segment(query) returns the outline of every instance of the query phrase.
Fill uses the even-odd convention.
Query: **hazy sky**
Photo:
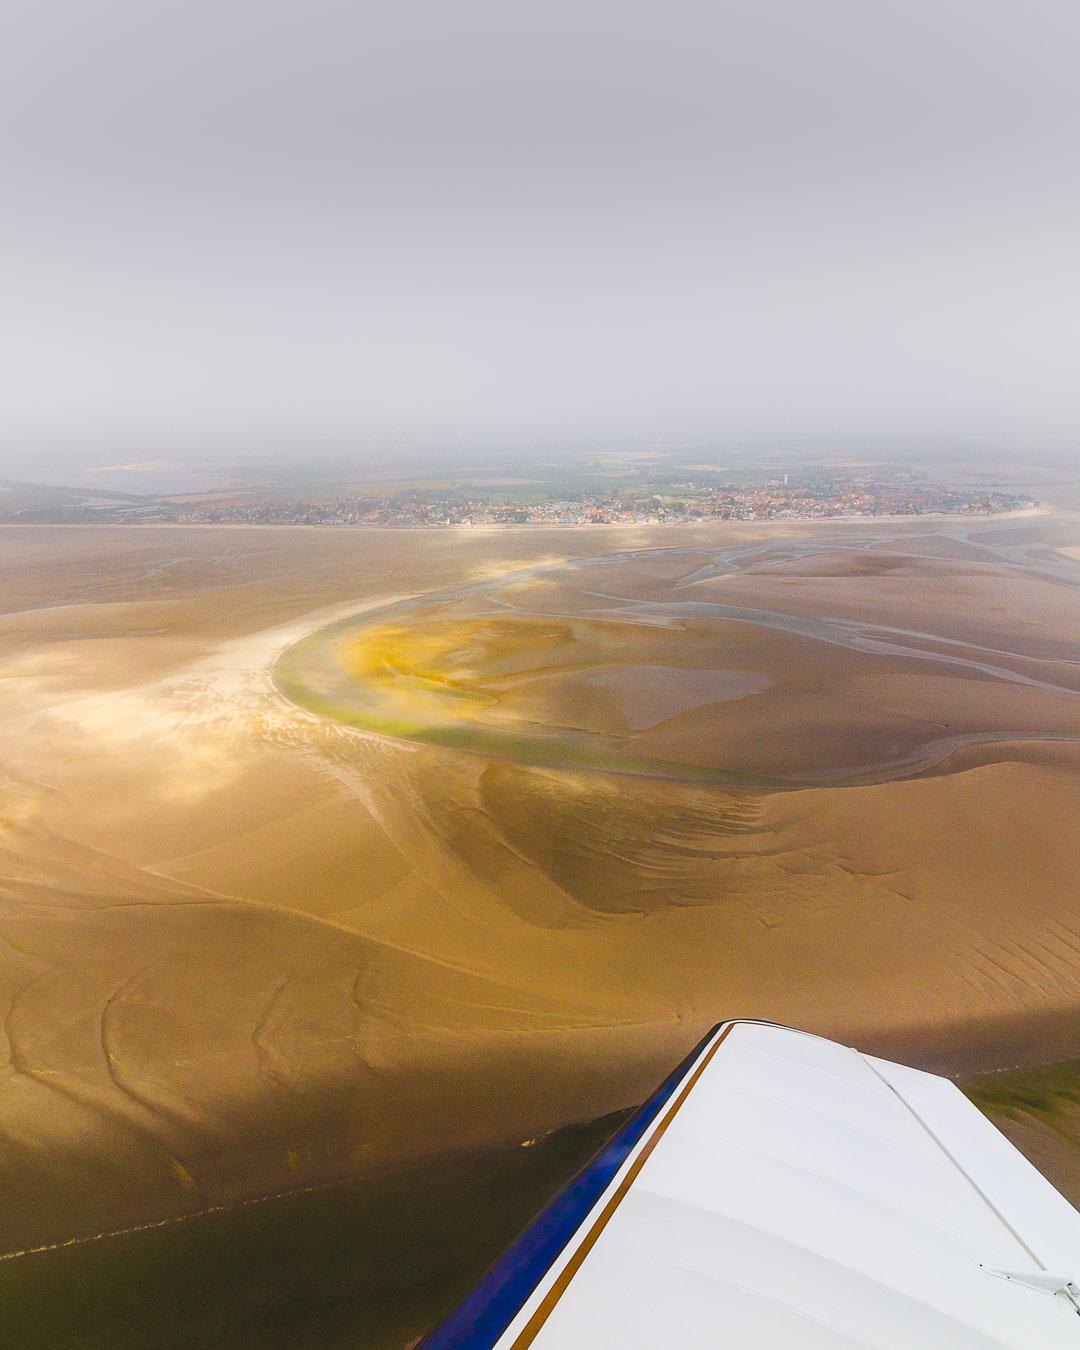
[[[406,449],[676,444],[909,447],[986,445],[1061,455],[1080,444],[1080,4],[1075,0],[748,0],[744,3],[470,0],[5,0],[0,19],[0,461],[89,456],[102,462],[176,455],[398,453]]]

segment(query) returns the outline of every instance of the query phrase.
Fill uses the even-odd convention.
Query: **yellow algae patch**
[[[772,786],[865,782],[927,770],[975,744],[1074,737],[1080,686],[1070,644],[1044,632],[1037,656],[1010,644],[994,631],[973,631],[966,620],[947,633],[924,631],[905,622],[885,627],[850,613],[800,613],[790,586],[779,607],[750,606],[742,594],[731,600],[726,560],[714,564],[699,550],[668,551],[554,567],[542,576],[514,574],[498,584],[474,584],[323,629],[287,651],[275,671],[279,690],[311,711],[378,734],[446,745],[553,767],[588,768],[727,785]],[[797,582],[815,581],[855,564],[829,556],[783,560]],[[893,555],[860,554],[855,561],[874,583],[909,565]],[[982,575],[938,560],[922,565],[950,577],[954,592],[965,595]],[[766,578],[774,586],[779,563],[773,556]]]
[[[198,1197],[199,1193],[197,1184],[191,1174],[178,1158],[170,1158],[170,1168],[173,1174],[182,1185]]]
[[[340,645],[341,665],[381,703],[387,713],[410,719],[438,721],[473,716],[482,708],[496,702],[496,696],[475,685],[477,660],[484,655],[465,625],[440,626],[381,624]]]

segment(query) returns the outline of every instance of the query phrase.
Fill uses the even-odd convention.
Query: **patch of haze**
[[[1073,356],[1080,342],[1080,181],[1075,174],[1080,10],[1071,0],[817,0],[496,3],[492,0],[357,6],[338,0],[164,0],[9,0],[0,50],[0,152],[3,156],[0,472],[28,478],[158,460],[355,459],[397,467],[425,454],[549,453],[552,447],[673,445],[1007,451],[1077,463],[1080,397]]]

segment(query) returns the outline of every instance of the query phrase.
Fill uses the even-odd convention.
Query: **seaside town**
[[[713,469],[685,477],[670,468],[629,481],[594,485],[554,480],[521,484],[461,481],[428,485],[328,485],[304,491],[268,485],[194,495],[167,497],[54,492],[45,499],[0,492],[0,517],[22,521],[145,523],[350,527],[429,528],[456,526],[559,526],[692,523],[716,520],[791,520],[817,518],[912,516],[928,514],[987,515],[1033,507],[1033,498],[989,486],[972,489],[948,488],[923,481],[908,473],[885,472],[879,477],[844,475],[816,470],[780,474],[759,483]]]
[[[529,499],[480,495],[469,489],[405,490],[385,495],[347,495],[315,500],[273,500],[255,498],[169,505],[166,518],[186,523],[293,524],[409,528],[498,525],[668,524],[712,520],[759,520],[938,514],[988,515],[1034,506],[1030,497],[996,491],[951,490],[924,484],[882,484],[836,481],[814,485],[779,481],[758,486],[714,486],[705,488],[693,483],[587,491]]]

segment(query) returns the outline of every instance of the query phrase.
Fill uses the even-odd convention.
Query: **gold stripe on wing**
[[[719,1035],[681,1090],[667,1113],[653,1132],[614,1193],[547,1293],[526,1325],[512,1344],[511,1350],[522,1350],[532,1344],[583,1262],[635,1180],[653,1150],[723,1042],[735,1024],[730,1022]]]

